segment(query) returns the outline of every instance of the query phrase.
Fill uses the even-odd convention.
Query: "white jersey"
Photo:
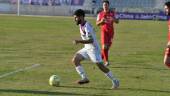
[[[87,22],[82,26],[83,25],[79,25],[80,29],[80,32],[82,40],[89,40],[91,37],[93,39],[93,43],[85,44],[84,45],[86,49],[95,49],[100,50],[100,49],[99,45],[97,41],[95,32],[91,24]]]
[[[84,58],[85,59],[89,59],[93,60],[91,61],[95,63],[102,62],[101,54],[100,52],[100,48],[96,38],[95,30],[94,32],[92,25],[90,23],[86,22],[85,25],[81,26],[83,25],[78,26],[80,27],[80,32],[82,40],[86,40],[93,39],[93,43],[85,44],[84,43],[84,48],[83,48],[77,52],[77,53],[82,55]]]

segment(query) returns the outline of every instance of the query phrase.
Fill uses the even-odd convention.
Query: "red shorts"
[[[101,42],[102,46],[104,44],[111,46],[113,37],[114,37],[114,32],[101,32]]]

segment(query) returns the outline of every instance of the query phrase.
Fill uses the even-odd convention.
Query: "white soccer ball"
[[[59,86],[60,84],[60,77],[57,75],[52,75],[51,77],[50,75],[49,81],[49,85],[54,86]]]

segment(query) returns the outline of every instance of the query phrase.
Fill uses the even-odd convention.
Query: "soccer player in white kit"
[[[74,18],[77,25],[79,25],[81,37],[83,39],[79,40],[74,40],[73,43],[76,44],[84,44],[84,48],[83,48],[76,53],[71,61],[75,64],[76,70],[81,77],[81,80],[78,80],[77,83],[80,84],[85,84],[90,82],[85,72],[83,66],[79,63],[83,60],[90,59],[93,63],[97,63],[96,64],[101,71],[105,73],[105,74],[112,82],[112,89],[120,87],[119,86],[119,81],[113,76],[111,71],[106,67],[104,65],[101,57],[100,48],[96,38],[96,35],[91,24],[87,22],[84,18],[85,16],[85,12],[81,9],[79,9],[74,12]]]

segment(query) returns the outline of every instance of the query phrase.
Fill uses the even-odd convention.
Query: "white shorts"
[[[84,58],[85,59],[90,59],[93,63],[97,63],[102,62],[101,54],[99,50],[91,49],[82,48],[82,49],[77,52],[77,53],[82,55]]]

